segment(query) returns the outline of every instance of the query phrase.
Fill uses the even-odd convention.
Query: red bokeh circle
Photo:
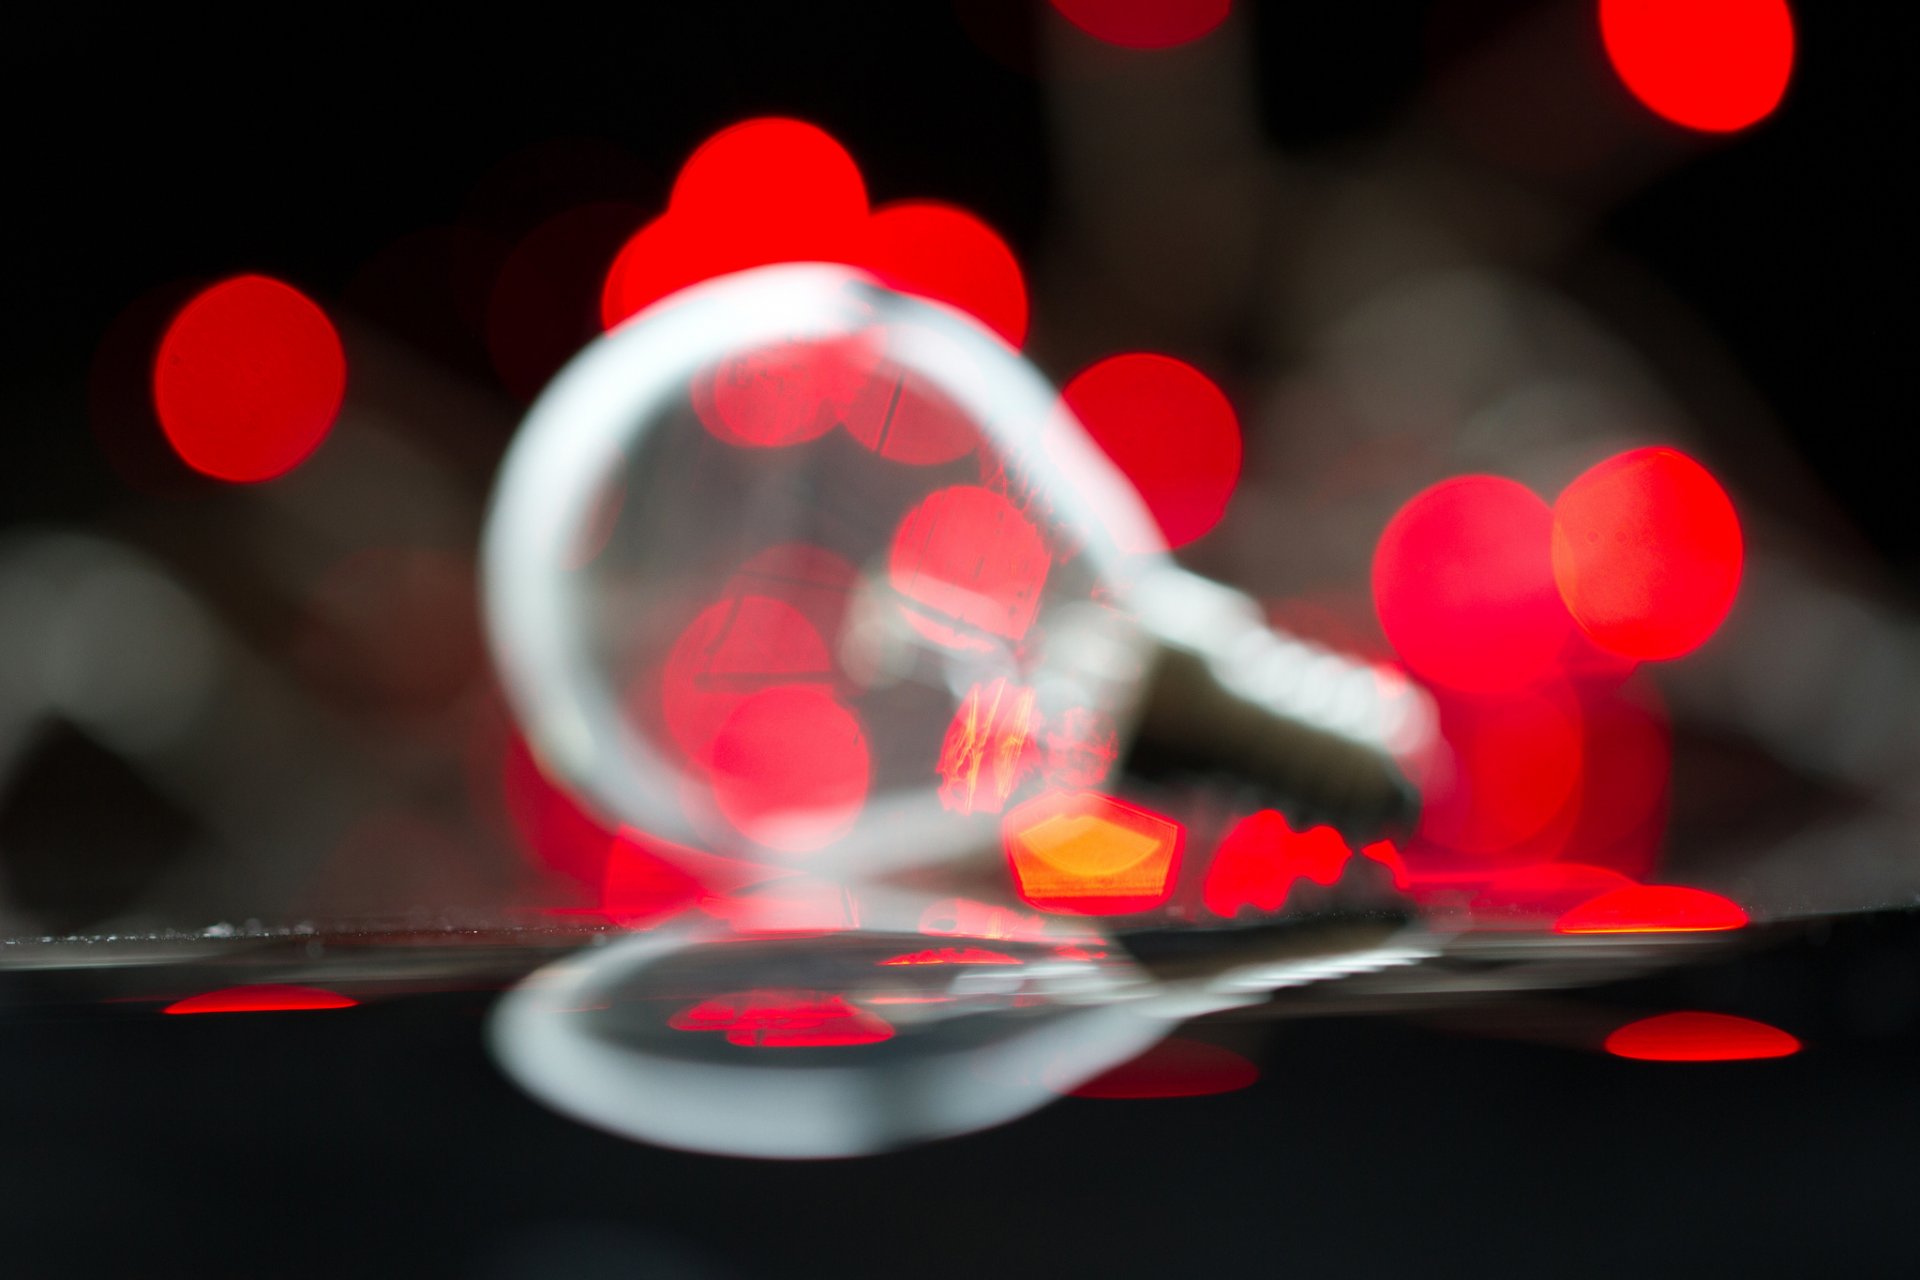
[[[1242,465],[1241,431],[1237,415],[1224,393],[1205,375],[1191,365],[1166,355],[1138,352],[1104,358],[1071,379],[1061,393],[1065,403],[1093,439],[1131,481],[1162,530],[1168,547],[1180,547],[1204,535],[1218,523],[1236,486]],[[1159,548],[1125,544],[1123,550],[1143,552]]]
[[[225,280],[199,293],[176,314],[160,341],[153,368],[153,401],[165,435],[186,465],[215,479],[255,483],[282,475],[309,457],[332,428],[345,395],[346,359],[338,334],[324,312],[297,289],[264,276],[248,275]]]
[[[1599,0],[1599,26],[1609,61],[1624,84],[1647,108],[1673,123],[1705,132],[1730,132],[1748,127],[1767,117],[1780,103],[1792,74],[1796,41],[1792,16],[1785,0]]]
[[[1556,673],[1573,624],[1555,583],[1551,553],[1552,512],[1543,500],[1516,481],[1488,475],[1469,475],[1444,481],[1416,495],[1390,520],[1376,547],[1372,569],[1373,598],[1383,630],[1401,659],[1419,675],[1438,685],[1473,693],[1518,689]]]
[[[1559,592],[1579,626],[1598,647],[1624,657],[1647,660],[1669,659],[1693,650],[1711,636],[1729,612],[1738,589],[1744,559],[1743,536],[1732,503],[1713,476],[1697,462],[1670,448],[1645,448],[1617,455],[1583,473],[1561,495],[1553,507],[1552,566]]]

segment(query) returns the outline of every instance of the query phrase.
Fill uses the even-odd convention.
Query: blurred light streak
[[[1704,644],[1726,617],[1738,589],[1744,556],[1741,529],[1731,501],[1705,467],[1671,448],[1645,448],[1617,455],[1586,471],[1566,488],[1553,507],[1552,562],[1558,589],[1579,626],[1600,648],[1630,658],[1650,660],[1675,658]]]
[[[199,293],[176,314],[162,338],[154,360],[152,386],[156,413],[168,440],[187,465],[215,479],[255,483],[282,475],[309,457],[332,428],[344,398],[347,371],[344,350],[332,323],[318,306],[293,287],[260,275],[245,275],[222,281]]]
[[[1552,512],[1541,498],[1516,481],[1488,475],[1469,475],[1440,482],[1410,499],[1385,527],[1376,546],[1372,570],[1373,595],[1381,626],[1400,658],[1421,677],[1448,688],[1477,693],[1511,691],[1555,674],[1573,624],[1555,584],[1551,554]]]
[[[1670,1062],[1720,1062],[1788,1057],[1803,1047],[1797,1037],[1762,1022],[1724,1014],[1687,1011],[1653,1016],[1619,1027],[1606,1037],[1603,1048],[1612,1055],[1632,1060]]]
[[[359,1004],[355,1000],[321,988],[289,984],[259,984],[225,988],[185,998],[167,1006],[162,1013],[173,1015],[298,1011],[350,1008]]]
[[[1208,35],[1225,20],[1231,9],[1231,0],[1052,0],[1053,7],[1081,31],[1110,44],[1135,50],[1156,50],[1182,45]]]
[[[1648,109],[1673,123],[1704,132],[1732,132],[1752,126],[1772,113],[1782,99],[1794,68],[1796,39],[1792,15],[1785,0],[1599,0],[1598,19],[1606,54],[1619,78]]]
[[[1621,934],[1731,931],[1745,926],[1750,920],[1745,910],[1729,899],[1704,890],[1668,885],[1638,885],[1609,891],[1568,910],[1555,922],[1554,931],[1561,934]]]
[[[1136,1100],[1199,1097],[1229,1093],[1252,1086],[1259,1078],[1259,1070],[1251,1060],[1229,1049],[1193,1039],[1174,1037],[1160,1042],[1136,1058],[1064,1091],[1071,1097],[1108,1100]]]
[[[1124,914],[1148,910],[1166,902],[1171,895],[1185,829],[1172,819],[1095,792],[1044,794],[1017,807],[1004,820],[1005,843],[1020,898],[1041,910],[1088,914]]]
[[[1220,521],[1238,481],[1243,460],[1240,421],[1227,397],[1206,375],[1185,362],[1163,355],[1140,352],[1106,357],[1074,376],[1061,391],[1066,407],[1134,485],[1163,532],[1168,546],[1176,549],[1202,537]],[[1127,551],[1150,552],[1159,548],[1124,545]]]

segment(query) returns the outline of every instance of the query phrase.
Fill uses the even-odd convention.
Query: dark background
[[[1148,1103],[1071,1102],[997,1132],[877,1160],[804,1167],[746,1164],[638,1148],[550,1117],[498,1079],[478,1044],[484,996],[430,996],[334,1014],[191,1020],[33,1005],[0,1025],[0,1268],[10,1273],[611,1275],[1912,1274],[1916,1072],[1914,931],[1883,919],[1782,940],[1779,950],[1599,998],[1650,1010],[1688,1004],[1766,1016],[1809,1040],[1809,1052],[1786,1062],[1663,1068],[1376,1022],[1290,1024],[1261,1043],[1262,1082],[1221,1099]],[[228,18],[46,7],[13,19],[3,48],[9,261],[0,526],[111,523],[135,498],[101,457],[87,419],[87,379],[103,334],[136,298],[176,282],[260,270],[328,301],[395,239],[487,209],[513,156],[555,136],[607,141],[630,160],[559,179],[562,197],[657,204],[690,146],[729,121],[775,111],[821,123],[858,156],[876,199],[932,195],[974,208],[1027,255],[1049,215],[1048,158],[1027,5],[638,5],[622,11],[458,10],[441,20],[301,7]],[[1816,477],[1898,573],[1920,552],[1904,448],[1910,409],[1911,39],[1898,6],[1800,5],[1797,76],[1779,116],[1670,172],[1608,215],[1600,239],[1656,276],[1720,337]],[[1530,6],[1503,4],[1246,5],[1260,57],[1261,125],[1274,145],[1332,157],[1389,124],[1452,59]],[[1035,346],[1045,355],[1047,301],[1039,295]]]
[[[0,515],[10,521],[84,519],[123,497],[85,430],[83,387],[102,333],[140,295],[176,281],[254,271],[279,275],[326,302],[371,258],[405,234],[456,221],[510,177],[515,154],[558,137],[613,143],[631,162],[569,177],[575,200],[625,199],[656,208],[689,148],[721,125],[756,114],[787,113],[822,124],[858,156],[877,200],[925,195],[977,210],[1029,258],[1048,210],[1048,162],[1036,63],[1033,5],[1009,0],[917,5],[657,5],[623,15],[552,11],[500,19],[357,19],[300,9],[188,24],[169,14],[35,11],[7,40],[12,290],[5,385],[15,457],[0,477]],[[1898,10],[1798,6],[1799,58],[1784,108],[1762,126],[1705,149],[1612,212],[1600,239],[1637,261],[1708,321],[1825,482],[1882,549],[1906,562],[1920,546],[1901,469],[1885,465],[1912,418],[1894,386],[1908,351],[1904,277],[1914,204],[1904,192],[1914,133],[1903,59],[1913,22]],[[1274,145],[1331,156],[1385,128],[1451,65],[1538,6],[1514,0],[1453,0],[1420,4],[1247,7],[1258,55],[1261,125]],[[1036,342],[1045,348],[1046,298],[1036,297]]]

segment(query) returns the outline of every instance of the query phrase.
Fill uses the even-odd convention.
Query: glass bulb
[[[685,290],[614,330],[583,352],[538,400],[506,461],[486,537],[487,617],[511,701],[542,763],[610,820],[701,849],[861,875],[998,845],[998,815],[1035,792],[1096,789],[1110,781],[1143,709],[1176,738],[1229,745],[1242,772],[1279,771],[1313,782],[1329,752],[1301,751],[1301,732],[1354,744],[1375,791],[1396,792],[1383,748],[1413,700],[1366,669],[1269,637],[1245,598],[1175,569],[1141,500],[1027,361],[975,322],[941,305],[893,293],[852,268],[791,264],[741,273]]]

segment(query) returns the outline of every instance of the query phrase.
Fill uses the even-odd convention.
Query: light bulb
[[[886,289],[852,268],[795,264],[758,269],[688,289],[604,336],[576,358],[534,406],[506,461],[486,537],[487,615],[512,705],[541,763],[607,819],[696,847],[860,877],[998,846],[998,815],[1034,791],[1098,789],[1117,777],[1135,729],[1186,765],[1254,778],[1310,816],[1363,826],[1402,815],[1409,795],[1394,761],[1426,733],[1421,699],[1396,678],[1266,631],[1250,600],[1175,568],[1139,498],[1026,360],[966,316]]]
[[[1160,982],[1112,947],[1060,948],[1058,937],[928,940],[926,895],[902,888],[907,871],[945,871],[960,880],[1023,878],[1028,903],[1093,902],[1093,910],[1151,913],[1170,894],[1182,828],[1117,796],[1144,769],[1215,777],[1304,823],[1329,822],[1356,839],[1409,817],[1414,799],[1401,765],[1430,742],[1432,717],[1421,694],[1399,677],[1268,630],[1250,599],[1176,567],[1139,497],[1021,354],[957,311],[891,291],[852,268],[789,264],[722,277],[673,296],[596,340],[541,395],[507,458],[486,536],[487,621],[510,701],[542,766],[608,821],[702,850],[827,879],[859,897],[857,933],[745,939],[686,925],[591,951],[528,980],[496,1014],[493,1042],[510,1075],[555,1107],[635,1137],[705,1150],[780,1156],[849,1154],[1007,1120],[1153,1042],[1174,1019],[1256,1000],[1267,990],[1351,972],[1336,946],[1312,964],[1210,960],[1234,981]],[[1370,956],[1399,926],[1388,918],[1356,946]]]

